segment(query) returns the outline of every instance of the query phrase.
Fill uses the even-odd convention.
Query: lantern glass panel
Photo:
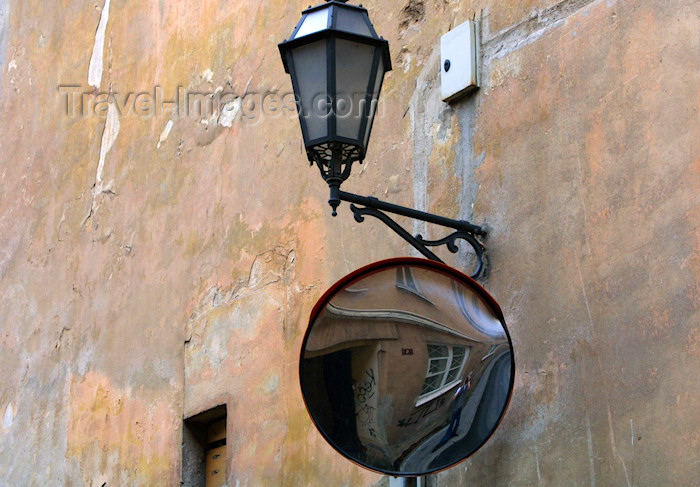
[[[294,37],[294,39],[327,29],[328,27],[328,17],[331,10],[329,7],[324,9],[315,11],[306,15],[300,28]]]
[[[364,138],[360,131],[361,124],[366,112],[364,108],[368,88],[373,80],[370,80],[376,47],[372,45],[360,43],[337,38],[336,43],[336,130],[338,136],[345,137],[362,142]]]
[[[372,99],[369,109],[369,114],[364,136],[364,147],[367,147],[372,127],[373,120],[376,114],[378,107],[378,99],[385,72],[384,62],[383,58],[380,58],[379,65],[372,94]]]
[[[300,115],[302,123],[306,125],[307,137],[307,142],[328,136],[327,119],[330,105],[327,101],[327,94],[326,40],[321,40],[292,49],[292,62],[297,81],[297,94],[300,104]]]
[[[339,30],[369,37],[373,37],[372,33],[365,19],[366,15],[362,12],[354,9],[342,8],[337,8],[337,15],[335,28]]]

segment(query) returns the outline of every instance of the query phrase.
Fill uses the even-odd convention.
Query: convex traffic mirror
[[[335,449],[351,461],[377,472],[398,476],[424,475],[448,468],[470,456],[484,444],[496,429],[505,411],[513,390],[514,364],[512,344],[499,306],[488,293],[471,278],[443,264],[425,259],[399,258],[376,263],[354,272],[339,281],[324,295],[313,310],[302,348],[300,363],[301,388],[308,411],[320,432]]]

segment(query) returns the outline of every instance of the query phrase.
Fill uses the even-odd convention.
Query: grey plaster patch
[[[271,374],[266,380],[263,387],[266,393],[272,393],[276,392],[279,386],[280,376],[276,374]]]
[[[414,174],[413,188],[414,208],[423,211],[427,211],[429,205],[427,192],[429,183],[429,159],[432,152],[434,140],[431,130],[434,125],[440,123],[449,107],[441,101],[439,77],[439,66],[440,54],[439,49],[434,49],[417,79],[415,92],[410,102],[409,111],[411,118],[413,137]],[[426,238],[430,238],[426,223],[414,219],[413,228],[414,234],[420,234]],[[419,255],[413,248],[410,253],[415,256]]]
[[[474,205],[479,187],[475,175],[478,168],[483,162],[485,154],[474,155],[474,143],[473,145],[478,94],[465,99],[460,104],[455,106],[457,112],[461,130],[461,137],[457,144],[456,156],[461,163],[457,166],[462,184],[459,196],[460,214],[460,218],[470,220],[473,218],[473,213]]]
[[[460,209],[459,219],[472,220],[474,205],[479,187],[476,177],[476,171],[484,160],[484,154],[474,155],[473,142],[478,94],[464,99],[458,103],[449,105],[441,101],[439,70],[439,50],[435,49],[428,60],[416,83],[416,92],[411,100],[409,112],[411,117],[414,145],[414,179],[413,184],[415,209],[428,211],[429,159],[435,142],[444,142],[455,135],[449,129],[453,114],[457,114],[461,131],[460,139],[455,142],[455,154],[456,160],[454,166],[461,183],[460,191],[457,197]],[[463,268],[471,268],[474,260],[474,253],[470,246],[463,243],[458,254],[458,261]],[[413,232],[430,238],[428,225],[415,219]],[[411,251],[417,255],[417,251]]]
[[[475,155],[474,150],[474,136],[477,110],[479,97],[478,93],[465,99],[455,106],[461,130],[461,136],[456,145],[456,155],[458,162],[455,167],[461,182],[460,192],[458,196],[458,202],[460,210],[459,218],[480,225],[484,225],[483,216],[475,221],[474,207],[480,185],[475,174],[484,161],[486,154]],[[459,245],[458,261],[462,269],[471,269],[475,261],[475,254],[472,248],[466,244]]]

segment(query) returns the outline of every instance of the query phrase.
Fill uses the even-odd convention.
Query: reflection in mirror
[[[375,471],[396,475],[423,475],[450,467],[474,453],[492,434],[504,413],[512,391],[514,368],[512,346],[498,306],[481,287],[465,275],[444,265],[422,259],[402,258],[378,263],[360,270],[343,279],[323,297],[312,314],[302,351],[300,374],[302,390],[307,407],[316,425],[332,446],[349,459]]]

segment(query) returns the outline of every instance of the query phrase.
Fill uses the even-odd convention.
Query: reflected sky
[[[316,425],[329,442],[346,457],[375,471],[397,475],[422,475],[449,467],[468,457],[487,440],[499,423],[512,391],[513,357],[511,344],[495,304],[481,288],[459,272],[430,261],[406,258],[382,264],[381,270],[366,269],[341,282],[317,309],[305,338],[300,367],[302,390],[307,406]]]

